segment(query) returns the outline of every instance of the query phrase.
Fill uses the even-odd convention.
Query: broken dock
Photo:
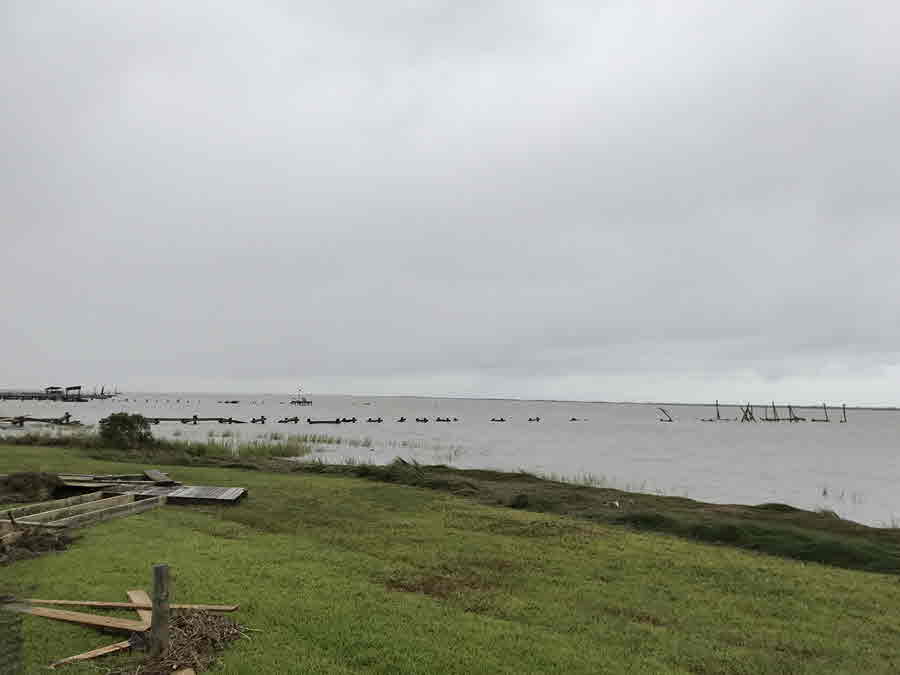
[[[140,498],[165,497],[165,501],[173,504],[208,503],[236,503],[247,494],[246,488],[238,487],[200,486],[186,485],[171,479],[168,475],[158,471],[150,470],[142,474],[116,475],[58,474],[65,487],[98,490],[106,494],[119,495],[129,494]]]
[[[83,492],[74,496],[33,504],[25,504],[0,512],[0,543],[12,543],[28,528],[68,529],[82,527],[106,520],[143,512],[168,504],[234,504],[247,495],[247,488],[185,485],[156,470],[149,470],[139,474],[104,475],[84,474],[57,474],[63,486],[69,490]]]

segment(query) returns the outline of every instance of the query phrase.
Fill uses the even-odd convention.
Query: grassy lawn
[[[165,561],[173,567],[175,601],[241,603],[235,618],[256,631],[223,653],[221,672],[234,673],[881,673],[900,673],[900,584],[895,576],[828,567],[563,516],[490,506],[439,491],[333,475],[273,473],[225,468],[160,466],[185,483],[247,486],[250,496],[237,507],[172,506],[91,527],[69,551],[0,568],[0,593],[52,598],[125,600],[125,590],[149,587],[151,564]],[[50,661],[121,639],[78,626],[25,616],[27,672],[42,672]],[[123,473],[148,466],[90,459],[74,448],[4,447],[0,447],[0,473],[27,470]],[[126,662],[120,655],[66,670],[96,673]]]

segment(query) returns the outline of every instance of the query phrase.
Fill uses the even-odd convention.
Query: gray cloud
[[[860,9],[850,2],[663,3],[407,2],[384,6],[344,0],[333,3],[161,3],[131,7],[106,3],[6,3],[0,34],[0,71],[5,104],[0,110],[0,198],[4,206],[0,260],[7,283],[0,347],[9,358],[0,385],[76,380],[132,387],[283,389],[298,381],[322,391],[702,400],[712,396],[831,396],[857,402],[893,403],[900,353],[896,252],[900,246],[900,144],[894,123],[900,111],[900,47],[895,38],[900,11],[889,4]]]

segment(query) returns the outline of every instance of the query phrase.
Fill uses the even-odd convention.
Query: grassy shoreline
[[[325,436],[297,436],[295,444],[285,444],[283,440],[229,445],[212,438],[203,442],[156,440],[148,447],[126,450],[105,447],[93,434],[49,436],[62,447],[69,447],[93,459],[187,466],[204,466],[281,473],[304,473],[350,477],[421,487],[472,499],[483,504],[565,516],[593,522],[671,534],[688,539],[736,547],[799,560],[875,572],[900,574],[900,529],[872,527],[841,519],[830,511],[814,512],[776,503],[756,505],[720,505],[678,497],[567,482],[529,473],[457,468],[445,465],[420,465],[397,458],[387,465],[353,461],[333,465],[312,457],[314,443],[335,443],[333,438]],[[38,446],[49,437],[41,434],[17,437],[19,446]],[[284,459],[284,451],[290,451],[294,459]],[[0,437],[0,447],[9,439]]]
[[[822,566],[610,524],[599,520],[495,505],[501,494],[486,495],[486,484],[513,497],[526,489],[589,491],[520,475],[497,475],[399,464],[387,468],[308,465],[289,472],[197,466],[155,464],[186,483],[248,486],[250,496],[237,507],[171,506],[89,528],[69,551],[3,567],[0,592],[37,597],[123,599],[125,589],[147,587],[151,562],[169,562],[175,573],[175,596],[179,601],[240,603],[237,620],[259,631],[224,652],[220,672],[389,673],[891,673],[900,668],[895,615],[900,605],[900,587],[896,576]],[[27,470],[129,472],[149,465],[122,452],[117,461],[89,457],[90,450],[0,445],[0,473]],[[25,673],[43,672],[48,661],[114,641],[83,627],[24,617]],[[76,674],[135,665],[127,655],[67,669]],[[402,484],[413,480],[429,483],[428,487]],[[541,506],[536,492],[527,506]]]

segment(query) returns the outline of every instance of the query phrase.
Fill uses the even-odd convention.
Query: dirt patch
[[[66,550],[75,539],[65,532],[58,532],[40,528],[26,528],[16,540],[9,543],[0,543],[0,565],[5,565],[20,560],[34,558],[47,553]]]
[[[428,574],[426,575],[412,575],[406,576],[396,575],[387,580],[386,585],[390,590],[417,593],[444,599],[459,593],[475,591],[490,591],[492,587],[485,579],[473,574],[460,575],[446,574]]]
[[[9,502],[14,503],[46,501],[52,498],[54,491],[63,486],[63,482],[56,474],[41,472],[19,472],[0,478],[0,502]]]
[[[637,609],[622,607],[617,608],[610,608],[608,613],[620,616],[629,620],[658,627],[666,625],[664,621],[658,617],[647,612]]]
[[[161,657],[153,659],[147,658],[136,667],[132,666],[127,669],[114,671],[112,675],[169,675],[179,669],[192,668],[199,673],[210,669],[216,662],[218,653],[227,647],[229,643],[246,636],[246,628],[224,615],[200,611],[174,613],[170,622],[170,643],[168,651]]]

